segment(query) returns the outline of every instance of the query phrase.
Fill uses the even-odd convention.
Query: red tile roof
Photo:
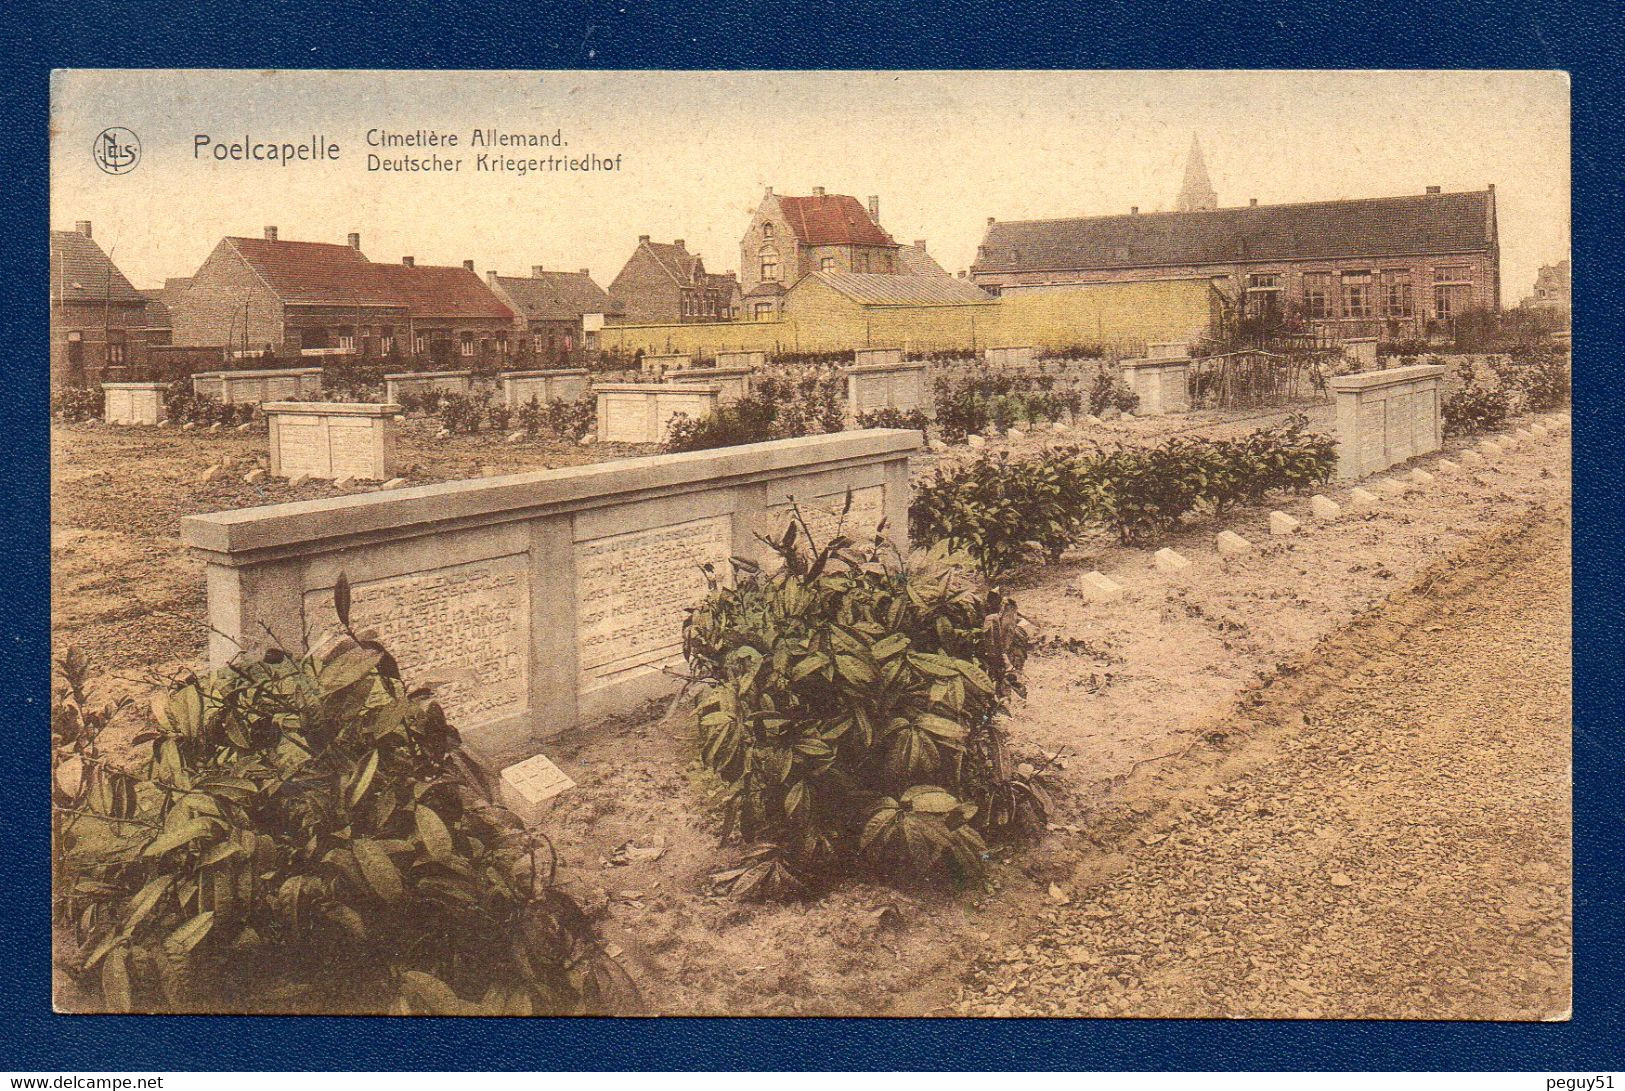
[[[579,321],[584,314],[618,314],[622,310],[587,274],[544,270],[541,274],[528,277],[496,277],[497,285],[513,305],[518,307],[528,319]]]
[[[850,195],[833,194],[818,196],[786,196],[778,198],[781,210],[801,242],[810,245],[855,245],[889,247],[897,245],[891,236],[873,221],[862,204]]]
[[[370,262],[361,251],[347,245],[230,236],[225,241],[236,250],[266,284],[285,303],[364,305],[406,308],[414,318],[491,318],[512,320],[512,311],[499,301],[479,276],[464,267],[410,266]]]
[[[95,241],[75,231],[50,231],[50,259],[51,299],[57,302],[139,303],[145,300]]]

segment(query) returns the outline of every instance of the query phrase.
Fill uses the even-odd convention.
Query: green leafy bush
[[[720,888],[753,899],[809,895],[857,869],[883,878],[972,881],[983,875],[984,835],[1041,829],[1046,807],[1038,787],[1013,772],[999,716],[1025,662],[1026,644],[1014,603],[975,588],[966,568],[943,547],[902,560],[880,536],[861,546],[840,535],[815,549],[809,528],[797,519],[772,545],[785,563],[772,573],[737,560],[733,587],[713,580],[710,596],[684,622],[684,651],[700,690],[694,713],[702,763],[722,781],[723,838],[747,847],[738,865],[713,877]]]
[[[1505,422],[1510,413],[1510,399],[1504,390],[1473,383],[1468,383],[1446,394],[1440,407],[1444,434],[1448,436],[1472,435],[1496,429]]]
[[[956,443],[969,434],[984,434],[992,427],[1004,432],[1012,426],[1059,420],[1082,411],[1083,399],[1079,390],[1057,386],[1056,376],[1046,375],[1018,375],[977,371],[957,378],[943,376],[935,382],[936,423],[944,439]]]
[[[1066,448],[1019,460],[1005,450],[954,468],[938,468],[928,480],[916,485],[910,507],[911,540],[928,543],[944,542],[973,559],[978,569],[991,578],[1004,575],[1037,555],[1055,561],[1081,532],[1090,509],[1078,497],[1076,488],[1078,448]]]
[[[547,424],[547,414],[536,395],[532,395],[528,401],[519,408],[518,415],[518,422],[521,428],[528,434],[533,436],[539,433]]]
[[[889,429],[908,429],[917,430],[929,436],[931,421],[923,410],[915,409],[904,411],[889,406],[878,409],[858,414],[855,422],[858,429],[882,428]]]
[[[578,441],[596,426],[596,396],[589,394],[570,402],[558,400],[549,401],[545,406],[547,427],[556,434],[567,439]]]
[[[99,738],[119,707],[93,709],[86,695],[86,661],[73,651],[58,666],[64,682],[53,703],[55,915],[75,947],[63,969],[105,1009],[122,1011],[363,1012],[486,1014],[564,1013],[613,1008],[629,997],[626,976],[603,952],[576,904],[556,886],[551,846],[492,800],[491,786],[435,703],[403,682],[392,658],[375,640],[347,632],[306,657],[271,651],[201,677],[184,676],[153,702],[154,725],[135,738],[148,756],[123,767],[108,763]],[[341,618],[348,612],[348,589],[335,591]]]
[[[1089,393],[1089,413],[1096,416],[1109,409],[1116,409],[1123,413],[1130,413],[1139,407],[1140,396],[1133,392],[1120,375],[1103,367],[1098,373]]]
[[[488,420],[493,430],[503,432],[507,431],[514,415],[512,409],[504,404],[493,404],[487,411]]]
[[[453,433],[462,432],[473,433],[479,430],[488,410],[488,395],[470,395],[451,393],[444,393],[439,396],[438,414],[445,429]]]
[[[694,418],[681,414],[674,415],[668,429],[665,450],[673,452],[704,450],[757,442],[778,438],[775,430],[776,408],[772,403],[758,396],[750,396],[720,405],[709,416]]]
[[[1569,404],[1572,393],[1572,378],[1567,356],[1549,348],[1530,348],[1510,358],[1492,358],[1490,365],[1503,388],[1516,392],[1519,410],[1541,412]]]
[[[101,419],[104,415],[104,397],[102,391],[93,387],[61,386],[51,392],[51,414],[54,419],[66,422],[79,422]]]

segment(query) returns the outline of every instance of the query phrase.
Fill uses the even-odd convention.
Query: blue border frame
[[[1619,1068],[1622,1049],[1621,827],[1619,717],[1605,697],[1619,682],[1622,615],[1604,591],[1619,586],[1620,496],[1609,485],[1620,456],[1620,383],[1604,381],[1621,357],[1617,256],[1622,164],[1613,131],[1620,101],[1617,6],[1597,1],[1496,5],[1478,0],[1417,0],[1408,6],[1263,0],[1105,5],[860,2],[805,9],[724,1],[656,6],[642,0],[537,4],[516,0],[411,0],[362,19],[351,0],[292,0],[195,10],[178,2],[85,0],[73,6],[20,0],[0,28],[8,75],[0,103],[0,162],[6,163],[3,250],[8,264],[0,342],[10,351],[0,480],[6,484],[3,605],[9,622],[0,682],[11,717],[3,764],[8,835],[0,839],[0,949],[9,973],[0,997],[0,1068],[48,1071],[268,1069],[914,1069],[1502,1069],[1568,1071]],[[1575,273],[1583,402],[1575,417],[1576,509],[1575,790],[1575,1019],[1565,1024],[846,1020],[452,1020],[61,1017],[49,1012],[48,791],[43,757],[49,644],[47,347],[48,73],[52,67],[831,68],[1567,68],[1573,75]]]

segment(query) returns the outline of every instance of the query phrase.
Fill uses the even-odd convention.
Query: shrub
[[[596,426],[596,395],[589,394],[572,402],[554,400],[547,403],[545,409],[547,427],[556,434],[567,439],[578,441]]]
[[[670,424],[664,450],[675,452],[703,450],[776,439],[775,428],[776,409],[772,403],[758,396],[750,396],[720,405],[711,415],[700,418],[691,418],[683,414],[675,415]]]
[[[1470,435],[1492,430],[1500,426],[1509,417],[1510,407],[1509,398],[1504,390],[1489,387],[1475,383],[1468,383],[1446,394],[1440,408],[1444,434],[1448,436]]]
[[[481,396],[447,393],[442,393],[439,398],[438,413],[444,428],[453,433],[462,432],[473,433],[478,431],[487,411],[486,398]]]
[[[1089,413],[1096,416],[1108,409],[1114,408],[1124,413],[1130,413],[1139,407],[1140,397],[1131,390],[1121,376],[1103,367],[1098,373],[1089,394]]]
[[[1004,431],[1015,425],[1060,420],[1067,413],[1078,414],[1082,407],[1082,395],[1074,389],[1057,389],[1055,376],[975,372],[961,378],[940,377],[934,386],[937,412],[936,422],[943,438],[955,443],[971,433],[985,433],[990,427]]]
[[[626,999],[625,975],[605,956],[576,904],[556,886],[551,846],[493,800],[485,775],[464,751],[438,705],[403,682],[392,658],[374,641],[347,631],[303,658],[273,651],[201,677],[185,676],[154,701],[155,724],[135,739],[151,746],[147,757],[125,770],[107,763],[98,739],[118,708],[90,709],[83,656],[72,651],[58,666],[65,683],[53,702],[55,915],[78,945],[65,969],[109,1009],[124,1011],[273,1011],[531,1014],[601,1010]],[[341,619],[347,612],[348,592],[342,581],[337,593]]]
[[[492,429],[498,431],[507,431],[513,416],[513,411],[507,405],[495,404],[488,409],[487,414]]]
[[[703,764],[720,779],[724,838],[747,846],[739,865],[713,877],[720,889],[755,899],[808,895],[857,869],[882,877],[971,882],[983,875],[984,835],[1041,829],[1046,808],[1038,788],[1012,772],[1004,732],[997,722],[1026,658],[1026,643],[1013,602],[977,590],[944,546],[901,560],[880,537],[861,547],[840,535],[814,550],[808,528],[797,520],[773,546],[785,563],[772,574],[737,559],[732,588],[713,580],[711,594],[685,621],[684,654],[701,687],[694,717]]]
[[[518,414],[519,424],[530,435],[537,435],[547,423],[548,418],[537,396],[533,395],[528,402],[521,406]]]
[[[54,390],[51,395],[51,414],[54,419],[66,422],[79,422],[101,419],[104,414],[104,397],[102,391],[93,387],[63,386]]]
[[[1038,554],[1055,561],[1077,537],[1088,512],[1075,494],[1077,448],[1050,451],[1033,458],[1013,459],[1007,450],[952,469],[938,468],[929,479],[916,487],[910,507],[911,539],[928,543],[943,542],[973,559],[978,569],[992,578],[1008,573]]]
[[[1521,409],[1529,411],[1546,411],[1569,403],[1572,392],[1572,379],[1568,363],[1563,355],[1549,348],[1536,348],[1523,351],[1513,358],[1493,358],[1489,364],[1503,387],[1517,393]]]
[[[913,429],[929,435],[931,421],[922,409],[914,409],[905,411],[890,407],[883,408],[858,414],[855,424],[860,429],[878,428],[897,429]]]

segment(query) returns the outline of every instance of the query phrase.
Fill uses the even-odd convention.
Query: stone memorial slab
[[[133,382],[129,383],[101,383],[104,396],[104,422],[108,424],[157,426],[164,417],[164,384],[153,382]]]
[[[853,367],[895,367],[904,363],[904,350],[899,347],[876,347],[872,348],[862,348],[854,350]]]
[[[190,517],[181,521],[184,540],[204,557],[214,666],[274,641],[296,654],[334,629],[333,589],[342,573],[351,588],[353,626],[376,631],[411,684],[429,686],[472,747],[498,765],[535,753],[537,739],[673,691],[678,683],[665,669],[679,660],[684,612],[707,593],[705,565],[726,579],[733,555],[770,564],[772,557],[755,532],[786,514],[791,496],[805,504],[816,533],[830,533],[850,487],[854,500],[847,522],[887,519],[888,537],[906,549],[909,456],[919,446],[919,433],[903,430],[866,430],[293,502]]]
[[[1324,521],[1334,520],[1341,516],[1342,510],[1341,506],[1327,497],[1317,494],[1311,498],[1311,512],[1315,518]]]
[[[1190,362],[1188,358],[1145,358],[1124,360],[1119,364],[1125,382],[1133,392],[1139,396],[1138,415],[1149,416],[1186,411],[1190,408],[1189,391]]]
[[[985,363],[990,367],[1021,367],[1033,365],[1036,360],[1036,347],[1028,345],[994,348],[987,348],[984,353]]]
[[[1376,369],[1378,365],[1378,357],[1377,352],[1378,342],[1377,338],[1345,338],[1339,344],[1345,356],[1356,362],[1362,372]]]
[[[456,370],[454,371],[395,373],[385,375],[385,402],[399,404],[402,396],[407,395],[421,398],[431,394],[452,394],[469,395],[473,387],[473,375],[471,370]]]
[[[850,422],[862,414],[888,408],[903,412],[918,410],[932,413],[927,365],[923,362],[903,363],[900,358],[901,350],[859,350],[860,355],[865,352],[896,351],[900,359],[894,363],[855,364],[844,369],[847,382],[847,414]]]
[[[672,419],[680,414],[692,419],[703,419],[712,415],[720,403],[721,389],[718,385],[642,383],[618,383],[593,386],[597,401],[597,441],[642,444],[663,443],[668,436]]]
[[[500,779],[501,801],[528,825],[535,825],[542,818],[543,804],[575,786],[575,782],[544,755],[539,753],[503,769]]]
[[[1251,542],[1242,536],[1232,531],[1226,530],[1218,533],[1215,540],[1216,549],[1222,557],[1232,557],[1244,555],[1254,550]]]
[[[1191,566],[1191,562],[1181,554],[1171,548],[1165,547],[1157,550],[1153,556],[1155,566],[1160,570],[1167,573],[1179,573],[1188,570]]]
[[[717,369],[740,368],[759,371],[765,368],[768,362],[768,355],[766,351],[754,350],[750,351],[740,351],[718,352],[715,357],[715,365]]]
[[[1272,536],[1288,536],[1294,534],[1301,529],[1301,522],[1296,518],[1279,510],[1270,512],[1269,519],[1269,529]]]
[[[664,382],[669,385],[683,385],[718,386],[721,402],[736,401],[751,394],[751,369],[734,367],[728,368],[717,367],[676,370],[668,370],[664,376]]]
[[[1185,359],[1189,357],[1189,345],[1184,342],[1150,342],[1147,347],[1146,357],[1153,360]]]
[[[1091,571],[1080,578],[1077,585],[1079,590],[1084,596],[1099,602],[1116,602],[1122,598],[1124,590],[1121,584],[1098,571]]]
[[[1366,506],[1373,506],[1381,503],[1381,498],[1375,493],[1363,488],[1357,487],[1350,491],[1350,501],[1357,505]]]
[[[1446,369],[1442,365],[1417,365],[1334,377],[1330,382],[1336,404],[1335,412],[1339,443],[1338,476],[1343,479],[1361,478],[1412,458],[1440,449],[1442,435],[1438,397]]]
[[[395,404],[307,402],[270,402],[261,406],[267,420],[270,448],[270,471],[273,476],[292,478],[302,476],[325,479],[352,478],[383,480],[390,476],[393,457],[393,419],[403,411]]]
[[[684,370],[692,368],[692,355],[685,353],[671,353],[667,354],[647,354],[642,358],[641,369],[645,376],[654,379],[660,379],[668,370]]]
[[[194,394],[211,396],[224,404],[260,404],[268,402],[311,399],[320,395],[323,383],[323,369],[319,367],[284,369],[224,370],[195,373],[192,377]]]
[[[533,399],[544,406],[553,401],[573,402],[587,395],[589,388],[589,372],[585,369],[551,369],[543,370],[501,372],[497,376],[501,393],[502,404],[511,409],[517,409],[527,404]]]

